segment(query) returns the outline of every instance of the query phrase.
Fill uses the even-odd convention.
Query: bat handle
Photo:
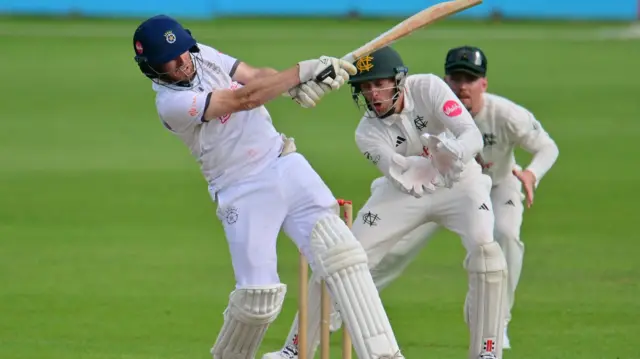
[[[356,59],[353,52],[351,52],[346,55],[342,57],[342,61],[343,60],[349,63],[352,63],[356,61]]]

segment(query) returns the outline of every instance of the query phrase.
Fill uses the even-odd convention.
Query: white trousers
[[[427,227],[421,227],[429,222],[435,222],[459,235],[466,249],[470,251],[477,246],[493,241],[494,214],[490,197],[491,179],[485,175],[479,174],[465,178],[451,189],[443,188],[419,198],[415,198],[400,191],[384,177],[377,179],[372,185],[372,195],[358,213],[358,217],[354,219],[353,232],[367,252],[372,273],[377,276],[378,266],[397,244],[404,252],[409,247],[413,248],[405,254],[410,255],[415,252],[414,247],[423,245]],[[409,236],[412,242],[400,241],[406,236],[420,228],[420,240],[413,240],[415,236]],[[410,244],[415,242],[415,246]]]
[[[524,245],[520,238],[520,232],[523,219],[523,202],[524,197],[521,191],[521,184],[516,177],[511,177],[491,188],[490,197],[495,217],[494,232],[494,238],[500,245],[506,257],[508,270],[507,298],[508,304],[507,321],[511,320],[511,312],[515,299],[515,293],[522,269],[524,252]],[[432,222],[422,224],[400,239],[371,272],[378,289],[382,290],[398,278],[440,228],[440,224]]]
[[[277,267],[277,257],[276,246],[278,234],[282,228],[311,263],[309,252],[309,242],[310,234],[317,221],[328,213],[337,213],[338,209],[337,201],[325,183],[301,154],[292,153],[274,160],[270,167],[256,175],[248,177],[218,192],[214,197],[218,205],[217,215],[223,225],[229,247],[236,283],[236,288],[260,285],[271,285],[280,283]]]

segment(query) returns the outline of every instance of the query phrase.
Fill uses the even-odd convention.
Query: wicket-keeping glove
[[[444,132],[436,136],[425,134],[421,135],[420,139],[423,145],[428,148],[433,163],[443,178],[445,187],[450,188],[454,182],[459,181],[461,172],[464,170],[464,164],[462,158],[464,151],[462,144],[452,135]]]
[[[438,181],[439,172],[432,163],[430,159],[420,156],[413,156],[405,157],[399,154],[393,154],[389,173],[395,183],[399,185],[404,192],[412,195],[417,198],[421,197],[425,193],[433,193],[436,189],[435,185]]]

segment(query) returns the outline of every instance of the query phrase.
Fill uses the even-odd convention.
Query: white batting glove
[[[311,108],[316,106],[316,105],[324,95],[332,90],[330,86],[324,83],[313,81],[308,81],[291,89],[283,95],[290,97],[298,103],[301,107],[306,108]]]
[[[425,134],[421,135],[420,139],[423,145],[428,148],[430,155],[435,166],[442,176],[446,187],[450,187],[460,179],[460,175],[465,166],[462,160],[464,149],[461,143],[453,136],[445,132],[436,136]]]
[[[299,77],[301,83],[305,83],[310,80],[314,80],[329,85],[334,90],[339,89],[349,78],[351,76],[357,74],[357,68],[352,64],[340,59],[332,57],[322,56],[319,59],[302,61],[298,63],[299,69]]]
[[[400,187],[403,192],[408,193],[418,198],[427,193],[433,193],[436,189],[436,183],[440,182],[439,178],[439,172],[432,163],[430,159],[420,156],[413,156],[405,157],[398,154],[393,154],[390,166],[389,173],[392,178]]]

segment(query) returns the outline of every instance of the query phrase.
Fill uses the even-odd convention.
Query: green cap
[[[477,47],[469,46],[461,46],[449,50],[446,56],[445,63],[445,74],[449,75],[450,73],[461,71],[480,77],[485,77],[487,70],[487,60],[483,51]]]

